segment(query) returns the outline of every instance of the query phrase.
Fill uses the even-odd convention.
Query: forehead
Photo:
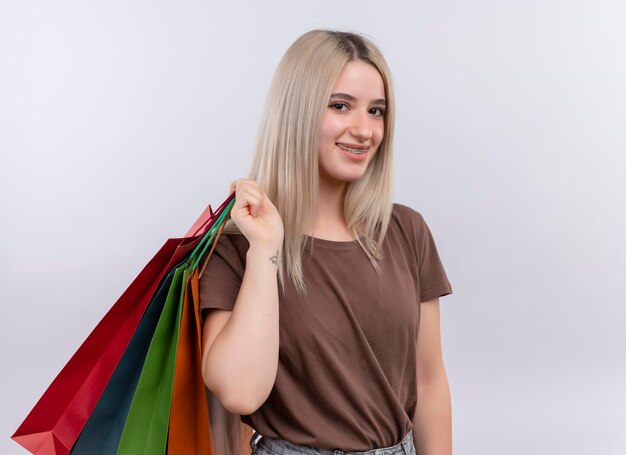
[[[371,99],[380,98],[384,98],[385,91],[383,80],[378,70],[372,65],[360,60],[355,60],[347,63],[337,78],[333,87],[333,92],[341,92],[350,94],[358,98]]]

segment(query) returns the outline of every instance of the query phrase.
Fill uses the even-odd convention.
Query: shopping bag
[[[171,358],[171,346],[177,350],[176,361],[178,371],[200,371],[201,358],[192,360],[179,357],[181,349],[180,339],[188,339],[186,327],[181,326],[177,343],[176,334],[164,339],[162,334],[164,324],[172,326],[172,317],[179,318],[189,313],[185,303],[187,299],[186,289],[189,282],[189,270],[197,270],[198,260],[212,242],[211,254],[217,239],[213,231],[219,227],[218,238],[223,228],[229,205],[222,212],[187,259],[170,272],[149,307],[112,377],[72,451],[73,454],[164,453],[164,435],[172,436],[173,432],[167,430],[167,408],[171,377],[171,368],[160,368],[168,365],[167,352]],[[180,395],[196,400],[196,419],[189,418],[185,413],[181,417],[186,421],[197,420],[196,428],[185,426],[178,434],[185,442],[186,449],[179,451],[170,446],[167,453],[211,453],[204,450],[210,443],[207,407],[204,398],[204,384],[200,374],[200,381],[195,385],[202,387],[202,401],[185,389]],[[178,268],[184,269],[182,282],[186,283],[180,301],[183,307],[173,312],[180,289],[176,282],[172,283]],[[127,434],[132,434],[132,440],[119,441],[126,423],[128,428]],[[148,343],[153,351],[143,373],[144,361],[148,352]],[[127,421],[131,400],[136,413]],[[143,384],[133,400],[141,372]],[[161,315],[167,297],[170,310]],[[156,403],[150,398],[160,394],[160,398]],[[199,446],[187,441],[203,441]],[[155,333],[157,319],[161,329]],[[201,344],[197,341],[198,352]],[[149,427],[151,432],[143,431]],[[200,329],[194,328],[194,334]],[[146,384],[152,380],[152,386]]]
[[[201,348],[202,332],[199,305],[199,280],[212,254],[224,227],[224,223],[220,223],[215,239],[211,238],[204,248],[212,247],[200,267],[199,259],[195,261],[187,278],[183,296],[181,324],[177,349],[174,383],[168,437],[168,454],[210,454],[214,453],[211,443],[211,436],[206,388],[202,375],[202,355]],[[205,257],[201,252],[197,259]]]
[[[211,437],[211,443],[213,450],[213,455],[249,455],[251,451],[249,442],[253,434],[252,428],[241,421],[241,416],[237,414],[232,413],[225,409],[217,397],[208,389],[206,389],[207,398],[209,410],[209,414]]]
[[[181,305],[179,303],[182,292],[182,283],[186,263],[175,269],[174,275],[163,310],[149,348],[148,352],[132,402],[117,451],[118,454],[164,454],[167,437],[177,341],[180,328]]]
[[[118,447],[122,432],[139,379],[152,337],[155,331],[160,316],[174,275],[174,271],[170,271],[149,305],[123,356],[110,379],[104,392],[100,398],[71,452],[72,455],[115,455]]]
[[[181,325],[177,349],[173,392],[168,437],[168,454],[212,454],[210,428],[204,381],[202,376],[201,333],[197,300],[198,296],[198,280],[199,274],[197,266],[187,277],[183,296]]]
[[[224,211],[205,236],[183,264],[176,267],[167,298],[148,352],[117,451],[119,455],[150,454],[165,454],[168,435],[175,434],[174,445],[167,448],[168,453],[181,454],[206,453],[196,451],[193,432],[196,429],[207,436],[200,439],[209,443],[202,446],[210,448],[209,427],[194,426],[180,429],[180,420],[187,424],[193,420],[187,413],[194,412],[192,408],[182,409],[179,403],[176,407],[177,428],[171,429],[171,416],[175,368],[178,363],[179,378],[177,402],[180,402],[181,394],[190,395],[191,401],[195,399],[193,392],[180,387],[188,385],[179,383],[181,376],[188,376],[187,371],[195,367],[199,370],[201,364],[197,363],[198,357],[178,356],[190,346],[184,341],[190,338],[180,327],[184,312],[187,317],[185,302],[188,303],[187,288],[190,276],[196,271],[202,257],[210,245],[214,247],[216,239],[223,227],[226,211]],[[193,333],[198,330],[188,324],[184,329]]]
[[[12,437],[16,441],[33,453],[44,455],[51,454],[67,454],[74,445],[129,343],[157,287],[166,273],[197,247],[200,239],[217,218],[209,205],[184,238],[169,239],[140,273],[79,348],[42,396]],[[219,212],[235,197],[233,193],[220,207]]]

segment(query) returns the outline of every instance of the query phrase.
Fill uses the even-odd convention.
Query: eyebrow
[[[353,102],[357,99],[351,95],[344,93],[334,93],[330,95],[330,98],[342,99]],[[385,99],[380,98],[380,99],[371,100],[373,105],[386,106],[386,102]]]

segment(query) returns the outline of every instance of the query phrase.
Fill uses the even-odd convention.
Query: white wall
[[[378,2],[368,1],[263,2],[45,1],[11,1],[0,5],[0,208],[1,382],[0,453],[26,453],[8,439],[74,351],[166,238],[182,235],[208,202],[217,207],[227,196],[228,182],[247,174],[262,105],[276,64],[293,39],[311,28],[323,27],[368,33],[382,49],[392,69],[398,102],[395,160],[395,199],[421,211],[433,232],[455,294],[441,299],[443,350],[452,391],[454,444],[456,454],[617,454],[626,452],[625,350],[623,285],[626,269],[625,159],[626,145],[626,7],[619,0]]]

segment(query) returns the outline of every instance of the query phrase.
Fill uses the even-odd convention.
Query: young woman
[[[200,283],[200,306],[203,312],[203,376],[208,388],[224,408],[256,431],[247,450],[257,454],[314,454],[357,453],[386,448],[385,454],[451,454],[451,410],[449,389],[441,353],[438,297],[453,293],[429,229],[420,213],[392,200],[392,151],[395,103],[389,69],[377,46],[359,34],[314,29],[298,38],[283,56],[270,87],[250,175],[229,184],[237,196],[228,222]]]

